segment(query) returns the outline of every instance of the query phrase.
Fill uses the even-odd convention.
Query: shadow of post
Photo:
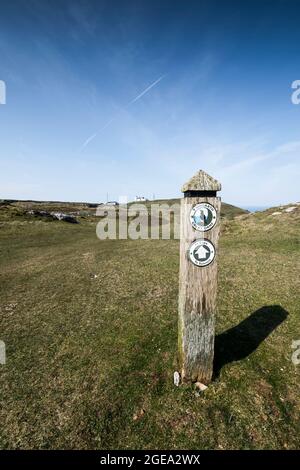
[[[288,312],[278,305],[265,306],[252,313],[250,316],[234,327],[216,336],[215,341],[214,372],[214,380],[218,377],[223,366],[231,362],[234,362],[245,358],[255,351],[262,341],[264,341],[270,333],[282,323],[288,317]]]

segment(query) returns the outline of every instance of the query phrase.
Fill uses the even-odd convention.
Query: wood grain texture
[[[221,201],[219,197],[190,197],[181,199],[181,227],[180,250],[179,297],[179,333],[178,338],[179,364],[182,381],[200,382],[207,384],[211,381],[213,369],[214,340],[215,330],[215,319],[217,304],[217,267],[218,243],[220,223]],[[193,206],[201,202],[207,202],[214,206],[217,212],[217,222],[213,228],[205,232],[195,231],[190,222],[190,212]],[[213,243],[216,253],[213,262],[205,267],[195,266],[188,258],[188,250],[193,240],[204,238]]]

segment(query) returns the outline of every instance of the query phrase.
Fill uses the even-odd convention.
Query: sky
[[[221,200],[241,206],[271,206],[299,201],[300,159],[300,106],[292,102],[292,83],[300,78],[300,1],[228,1],[111,0],[107,1],[49,0],[0,0],[0,79],[6,84],[6,104],[0,104],[0,198],[100,202],[126,196],[131,200],[137,195],[158,198],[181,197],[180,187],[199,169],[203,169],[222,183]]]

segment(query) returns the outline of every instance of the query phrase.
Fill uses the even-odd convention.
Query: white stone
[[[205,391],[208,387],[204,384],[200,382],[196,382],[195,385],[195,387],[199,389],[201,391]]]
[[[284,210],[284,212],[290,213],[288,212],[292,212],[297,208],[294,206],[290,207],[289,207]]]
[[[176,371],[175,370],[173,377],[174,381],[174,385],[177,386],[179,386],[180,382],[180,374]]]

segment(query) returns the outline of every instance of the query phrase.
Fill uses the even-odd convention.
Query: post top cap
[[[221,189],[221,183],[220,183],[205,172],[203,170],[199,170],[193,177],[182,186],[181,192],[194,191],[220,191]]]

